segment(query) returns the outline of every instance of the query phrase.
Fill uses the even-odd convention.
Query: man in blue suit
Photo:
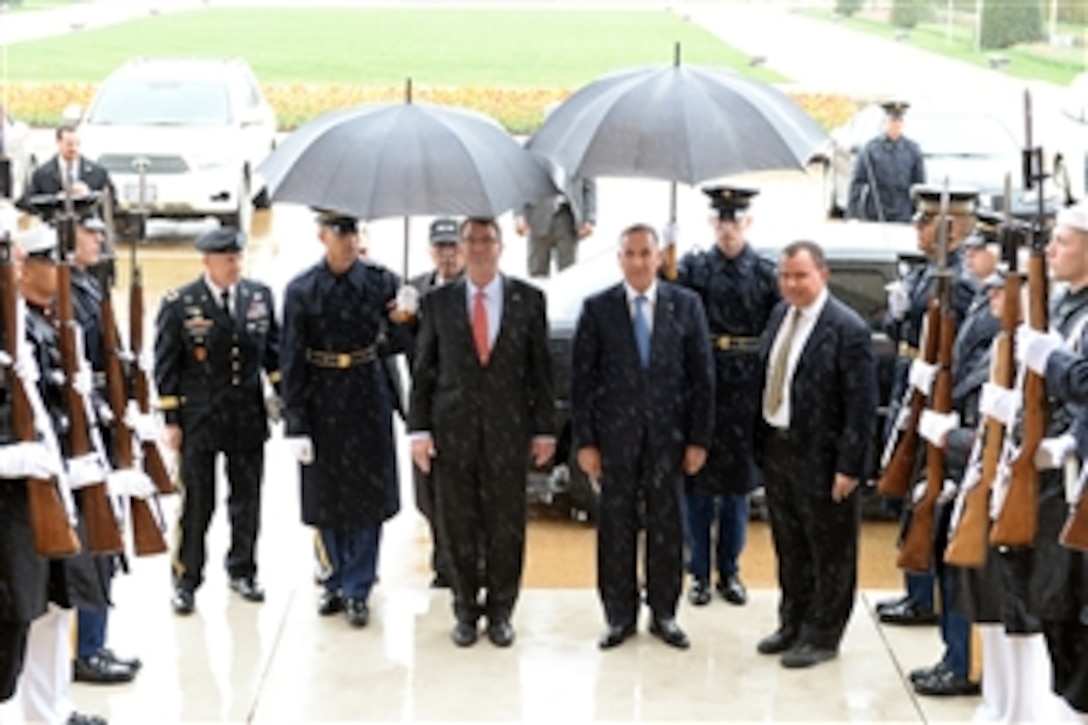
[[[714,371],[703,306],[695,293],[655,278],[660,256],[657,234],[649,225],[635,225],[622,232],[618,256],[625,281],[586,300],[574,336],[571,392],[573,434],[580,466],[601,488],[598,528],[598,587],[608,625],[598,644],[603,650],[618,646],[636,631],[639,597],[637,578],[637,542],[641,523],[646,527],[646,600],[653,613],[650,632],[675,648],[688,648],[689,639],[676,623],[675,613],[683,578],[683,475],[694,475],[705,463],[714,421]]]
[[[803,240],[786,246],[779,263],[779,284],[783,299],[773,312],[761,341],[760,353],[764,368],[761,424],[757,428],[757,451],[762,457],[767,501],[781,588],[778,629],[757,644],[761,654],[782,654],[781,665],[791,668],[808,667],[835,657],[855,599],[859,511],[857,487],[866,470],[867,453],[876,421],[876,377],[869,328],[856,313],[826,290],[829,273],[821,247]]]

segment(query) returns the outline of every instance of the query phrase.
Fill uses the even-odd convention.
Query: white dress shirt
[[[503,283],[501,274],[496,274],[490,281],[481,287],[479,287],[466,278],[466,301],[467,311],[471,326],[476,293],[482,290],[485,296],[484,303],[488,320],[488,339],[489,351],[494,349],[495,342],[501,325],[501,319],[503,308]]]
[[[222,300],[223,288],[218,287],[211,279],[209,275],[205,274],[204,281],[211,293],[214,301],[217,306],[222,306]],[[228,288],[230,294],[229,299],[228,311],[228,316],[233,317],[237,304],[237,284]]]
[[[790,397],[793,377],[799,358],[805,347],[815,324],[827,301],[828,295],[826,286],[811,304],[803,308],[789,308],[778,330],[768,358],[768,363],[765,373],[765,379],[769,385],[773,366],[791,323],[791,315],[800,314],[787,359],[783,388],[782,402],[776,411],[767,411],[765,399],[761,402],[764,420],[774,428],[789,429],[791,420]]]

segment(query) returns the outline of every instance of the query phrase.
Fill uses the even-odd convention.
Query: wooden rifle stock
[[[904,427],[900,430],[893,430],[890,435],[898,435],[894,450],[877,485],[878,491],[881,495],[891,498],[903,498],[908,494],[914,474],[918,440],[917,429],[918,423],[926,402],[926,396],[918,390],[908,386],[910,411]],[[922,349],[923,361],[931,365],[937,363],[938,355],[938,331],[940,320],[939,306],[931,305],[926,312]]]
[[[59,558],[74,555],[80,551],[81,546],[54,480],[29,478],[27,482],[28,507],[36,553],[44,558]],[[0,296],[3,306],[4,343],[7,354],[14,360],[17,356],[19,337],[16,274],[11,255],[11,239],[2,239],[0,243]],[[21,380],[12,368],[8,368],[8,382],[12,400],[12,426],[15,437],[21,441],[37,441],[31,406]]]
[[[67,261],[57,266],[57,298],[59,330],[59,344],[66,382],[65,393],[69,423],[69,455],[76,459],[94,452],[87,427],[96,423],[88,421],[82,393],[76,389],[75,380],[80,367],[76,337],[79,333],[74,314],[71,287],[71,266]],[[88,547],[93,553],[117,553],[123,551],[124,545],[119,526],[108,497],[105,481],[95,481],[79,490],[80,508],[86,526]]]
[[[140,269],[133,265],[130,289],[130,347],[137,360],[133,368],[133,382],[134,396],[141,413],[150,413],[149,398],[150,385],[146,373],[142,368],[138,360],[143,351],[143,295]],[[155,441],[142,441],[144,470],[154,483],[159,494],[170,494],[176,491]]]
[[[1004,501],[991,529],[989,542],[996,546],[1031,546],[1034,541],[1038,523],[1038,473],[1033,459],[1039,443],[1043,439],[1048,415],[1045,381],[1043,377],[1029,370],[1025,374],[1023,393],[1022,416],[1023,425],[1018,457],[1011,463],[1008,488]],[[1047,284],[1045,260],[1040,250],[1033,250],[1029,263],[1029,324],[1033,329],[1043,331],[1047,330]]]
[[[926,453],[926,483],[924,496],[913,506],[909,525],[901,545],[897,565],[909,571],[924,572],[929,571],[932,565],[936,505],[944,487],[945,473],[943,448],[927,442]],[[931,409],[938,413],[946,414],[951,412],[951,356],[956,333],[956,323],[953,311],[948,309],[940,311],[938,369],[934,381]],[[941,305],[935,299],[930,305]]]
[[[110,295],[104,292],[100,308],[102,323],[108,399],[115,423],[114,452],[118,468],[127,469],[133,466],[134,459],[133,446],[133,432],[125,422],[125,416],[128,398],[122,362],[120,341]],[[158,554],[167,551],[167,546],[163,532],[148,501],[133,496],[130,500],[130,509],[135,553],[139,556]]]
[[[1082,491],[1076,506],[1072,508],[1060,533],[1059,540],[1060,544],[1067,548],[1083,552],[1088,552],[1088,498]]]

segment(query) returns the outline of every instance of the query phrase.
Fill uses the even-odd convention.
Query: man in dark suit
[[[411,432],[413,461],[425,473],[434,470],[440,538],[450,557],[456,623],[451,639],[462,648],[477,641],[477,619],[486,612],[489,638],[498,647],[510,646],[515,636],[510,619],[518,594],[523,562],[526,516],[525,469],[527,453],[540,466],[554,455],[552,380],[544,294],[528,283],[499,274],[498,264],[502,249],[500,229],[493,219],[469,218],[461,225],[461,242],[466,254],[465,276],[426,295],[421,305],[408,427]],[[482,531],[484,581],[480,581],[478,537]],[[486,602],[481,606],[478,599],[481,587],[486,588]]]
[[[578,242],[592,234],[596,223],[596,183],[593,179],[577,177],[570,178],[558,172],[557,187],[564,192],[555,198],[535,203],[526,203],[516,222],[517,233],[521,236],[528,234],[528,247],[527,270],[530,277],[546,277],[550,275],[553,248],[555,252],[557,269],[561,271],[575,262]]]
[[[571,393],[573,434],[579,465],[601,488],[598,528],[598,587],[608,625],[598,644],[603,650],[617,646],[636,631],[639,600],[636,556],[640,521],[646,521],[646,599],[653,613],[650,631],[673,647],[688,648],[689,639],[676,623],[675,613],[683,578],[683,475],[694,475],[702,468],[710,445],[714,418],[714,371],[704,309],[696,293],[656,278],[660,252],[656,232],[647,225],[635,225],[622,232],[618,256],[625,281],[585,300],[574,338]]]
[[[456,220],[449,218],[439,218],[432,223],[429,230],[430,252],[434,270],[412,277],[407,284],[416,289],[420,298],[432,290],[460,278],[464,269],[464,251],[461,247],[459,226]],[[432,551],[431,562],[433,577],[431,584],[432,588],[448,588],[450,580],[446,553],[443,549],[438,534],[436,494],[432,475],[424,472],[417,466],[413,465],[414,490],[417,508],[427,521],[432,536]],[[410,371],[414,358],[414,352],[410,347],[407,354]]]
[[[762,420],[757,432],[781,591],[778,629],[757,644],[761,654],[782,654],[781,664],[790,668],[808,667],[835,657],[855,599],[859,512],[857,486],[866,469],[866,457],[876,421],[876,378],[869,328],[855,312],[827,291],[828,269],[821,247],[803,240],[785,247],[779,262],[779,288],[784,299],[773,312],[761,342],[761,358],[765,372],[762,388]]]
[[[31,211],[30,198],[42,195],[56,195],[68,189],[72,197],[83,197],[93,192],[101,192],[108,188],[112,198],[116,203],[116,193],[106,168],[80,155],[80,142],[76,127],[68,125],[56,128],[57,154],[34,170],[30,183],[18,205],[26,211]]]
[[[180,616],[193,612],[195,591],[203,581],[206,532],[216,505],[215,464],[219,452],[225,453],[230,489],[231,546],[225,561],[231,588],[248,601],[263,601],[265,593],[257,581],[256,548],[260,515],[260,494],[265,444],[269,431],[261,370],[272,385],[279,389],[279,333],[271,291],[261,283],[240,277],[245,235],[234,227],[220,227],[198,238],[195,248],[204,253],[204,274],[193,282],[167,293],[156,320],[155,377],[166,425],[164,434],[168,447],[181,453],[182,504],[173,569],[174,586],[173,609]]]

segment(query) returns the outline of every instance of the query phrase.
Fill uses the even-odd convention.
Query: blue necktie
[[[648,322],[645,313],[645,305],[648,301],[645,295],[638,295],[635,299],[635,311],[633,319],[633,329],[637,348],[642,366],[644,369],[649,367],[650,355],[650,331]]]

